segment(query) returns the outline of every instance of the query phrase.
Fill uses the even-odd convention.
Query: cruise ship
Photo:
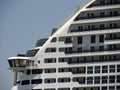
[[[26,50],[26,54],[18,54],[17,56],[8,58],[7,60],[9,64],[9,69],[14,72],[14,84],[12,88],[12,90],[120,90],[120,0],[87,0],[84,4],[77,8],[71,16],[65,20],[65,22],[57,28],[53,29],[52,33],[51,34],[48,38],[39,39],[36,44],[36,47],[30,50]]]

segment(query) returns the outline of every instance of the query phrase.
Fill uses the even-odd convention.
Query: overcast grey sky
[[[75,10],[76,6],[82,4],[80,3],[86,0],[0,0],[0,90],[10,90],[13,84],[13,72],[7,69],[9,67],[7,61],[6,61],[8,57],[12,56],[16,56],[17,53],[25,53],[27,49],[30,49],[35,47],[35,44],[37,40],[41,38],[48,37],[50,34],[53,28],[55,28],[59,26],[61,22],[62,22]]]

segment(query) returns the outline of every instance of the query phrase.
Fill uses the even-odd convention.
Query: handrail
[[[106,37],[105,40],[113,40],[120,39],[120,37],[118,36],[116,37]]]
[[[89,19],[102,18],[109,17],[120,16],[120,14],[116,14],[118,15],[109,15],[99,16],[87,17],[79,17],[77,20]]]
[[[68,54],[81,53],[89,53],[89,52],[93,53],[97,52],[110,51],[120,50],[120,48],[110,48],[112,49],[105,48],[107,49],[103,49],[99,50],[101,49],[88,50],[76,51],[66,51],[63,53]]]
[[[77,61],[65,61],[69,64],[73,64],[84,63],[90,63],[99,62],[103,62],[107,61],[105,62],[110,61],[110,62],[113,61],[120,61],[120,58],[116,58],[114,59],[101,59],[103,60],[99,59],[96,59],[92,60],[93,59],[86,60],[82,60],[84,59]]]
[[[108,30],[119,29],[120,27],[120,26],[116,26],[118,27],[107,27],[101,28],[97,28],[91,29],[93,28],[89,29],[79,29],[81,30],[77,29],[72,29],[70,30],[71,34],[73,32],[78,32],[91,31],[97,31],[101,30],[99,31],[104,30]]]

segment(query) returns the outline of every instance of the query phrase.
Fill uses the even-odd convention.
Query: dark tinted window
[[[94,67],[90,66],[88,67],[87,68],[87,74],[92,74],[93,72],[93,68]]]
[[[30,84],[30,80],[23,80],[21,84],[22,85],[26,85]]]
[[[45,52],[48,53],[52,52],[56,52],[56,48],[46,48]]]
[[[31,84],[41,84],[42,83],[42,79],[33,79],[35,80],[31,80]]]
[[[72,42],[71,37],[67,37],[65,41],[65,43],[71,43]]]
[[[120,85],[116,87],[117,89],[115,90],[120,90]]]
[[[56,79],[54,78],[47,78],[49,79],[45,79],[44,82],[45,83],[55,83],[56,81]]]
[[[78,44],[82,44],[82,37],[78,37]]]
[[[107,88],[108,87],[104,86],[103,85],[102,90],[107,90]]]
[[[49,38],[45,38],[43,39],[39,39],[36,44],[36,47],[43,46],[48,39]]]
[[[27,57],[31,57],[35,56],[39,49],[34,49],[32,50],[28,50],[26,54]]]
[[[120,72],[120,65],[117,65],[117,72]]]
[[[32,70],[27,70],[26,75],[30,75],[31,71]]]
[[[95,78],[94,76],[94,83],[96,84],[100,84],[100,76],[96,76]]]
[[[115,83],[115,76],[109,76],[109,83]]]
[[[33,69],[32,72],[32,74],[40,74],[44,71],[41,69]]]
[[[93,77],[87,77],[87,84],[93,84]]]
[[[100,35],[99,38],[99,42],[104,42],[104,35]]]
[[[70,90],[70,88],[58,88],[58,90]]]
[[[102,83],[107,83],[108,77],[106,76],[102,76]]]
[[[56,69],[54,68],[50,68],[48,69],[44,69],[44,72],[47,73],[55,73],[56,71]]]
[[[91,43],[95,43],[96,41],[96,37],[95,36],[91,36]]]
[[[55,63],[56,61],[56,59],[54,58],[46,58],[44,61],[44,63]]]
[[[108,73],[108,66],[106,65],[104,66],[102,66],[102,73]]]
[[[100,66],[95,66],[95,73],[100,73]]]
[[[47,89],[43,89],[46,90],[57,90],[54,88],[45,88]]]
[[[115,65],[110,65],[110,67],[109,70],[110,68],[109,72],[115,72]]]
[[[117,75],[117,83],[120,83],[120,75]]]
[[[50,41],[52,42],[56,42],[57,40],[57,38],[55,37]]]
[[[70,82],[70,78],[59,78],[58,81],[59,83]]]

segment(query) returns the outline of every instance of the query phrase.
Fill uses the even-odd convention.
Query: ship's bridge
[[[28,66],[31,64],[29,63],[30,61],[28,57],[22,57],[18,56],[16,57],[12,57],[8,58],[8,62],[11,70],[18,71],[23,71],[29,69]]]

